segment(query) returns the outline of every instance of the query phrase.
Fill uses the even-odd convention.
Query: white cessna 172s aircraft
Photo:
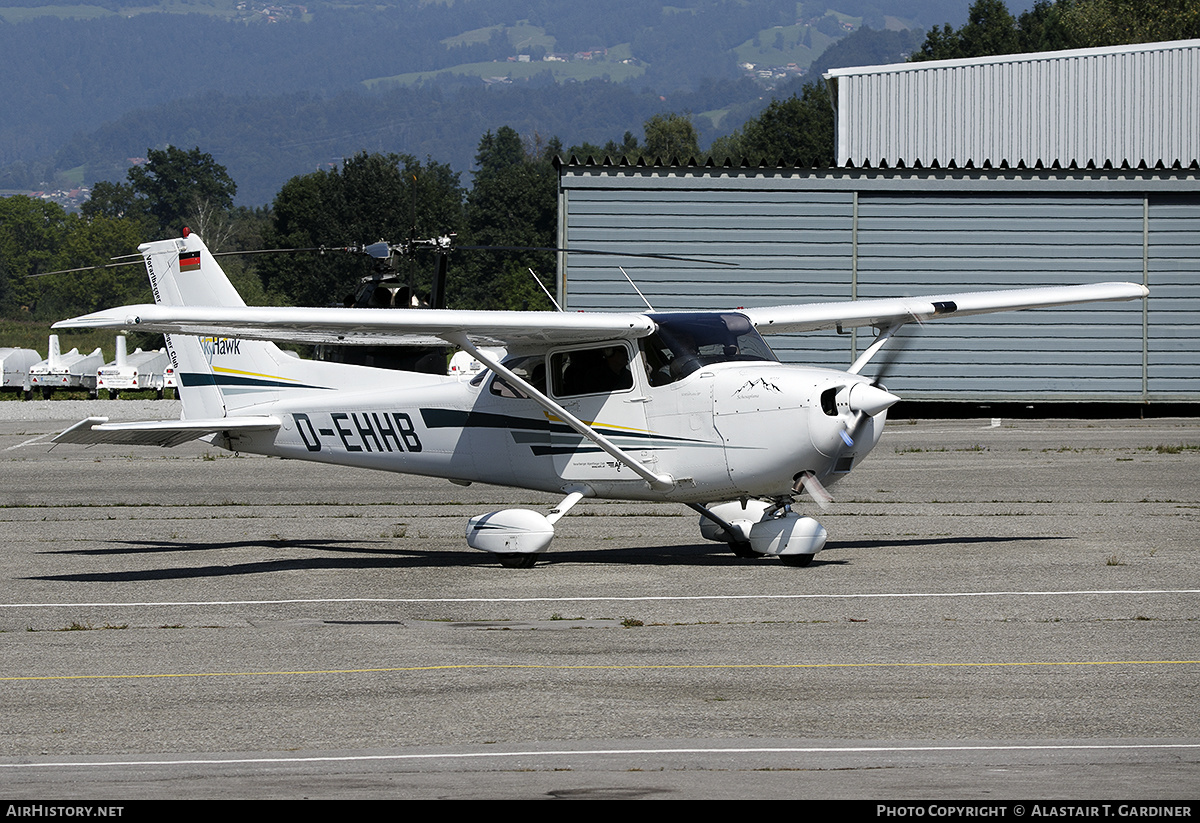
[[[184,237],[141,245],[156,303],[107,310],[58,323],[55,328],[100,328],[164,332],[183,404],[182,420],[109,424],[106,418],[88,418],[54,438],[56,443],[174,445],[204,437],[229,450],[444,478],[456,483],[484,482],[563,494],[563,500],[548,514],[512,508],[471,518],[466,529],[469,546],[496,554],[503,566],[528,567],[551,543],[557,521],[584,497],[682,503],[700,512],[703,537],[728,544],[741,556],[776,555],[788,565],[806,566],[826,542],[826,530],[815,520],[792,511],[791,504],[802,491],[827,502],[826,489],[856,467],[878,443],[889,407],[900,400],[860,372],[900,326],[910,322],[1093,301],[1132,300],[1149,294],[1141,284],[1115,283],[705,312],[590,313],[326,308],[247,308],[199,237],[184,230]],[[471,380],[295,358],[269,341],[455,346],[473,354],[487,369]],[[836,328],[875,327],[879,335],[847,371],[781,364],[761,335]],[[503,346],[508,354],[500,360],[479,347]]]

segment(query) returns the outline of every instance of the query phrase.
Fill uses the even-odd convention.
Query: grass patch
[[[114,630],[127,629],[129,624],[123,624],[117,625],[106,623],[102,626],[97,627],[89,623],[82,623],[77,621],[73,621],[65,627],[56,631],[80,631],[103,630]]]
[[[1200,445],[1196,444],[1180,444],[1176,445],[1160,444],[1153,447],[1144,447],[1140,450],[1148,451],[1152,451],[1158,454],[1179,454],[1188,451],[1200,451]]]

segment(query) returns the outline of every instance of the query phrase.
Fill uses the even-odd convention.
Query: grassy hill
[[[672,0],[611,0],[550,4],[533,0],[384,0],[270,5],[260,0],[107,0],[69,5],[30,0],[0,0],[0,76],[10,78],[0,89],[0,188],[24,191],[122,179],[131,159],[168,144],[204,149],[237,174],[241,204],[267,203],[286,179],[363,150],[412,153],[468,171],[480,134],[503,125],[560,138],[565,145],[604,141],[633,132],[656,110],[695,114],[706,145],[715,121],[728,133],[748,111],[766,103],[781,74],[760,77],[757,71],[795,64],[799,69],[861,27],[950,22],[964,18],[968,0]],[[748,76],[756,82],[728,95],[729,84]],[[588,100],[570,91],[586,85]]]

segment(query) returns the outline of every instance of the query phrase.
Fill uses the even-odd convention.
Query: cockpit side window
[[[777,358],[744,314],[733,313],[680,313],[650,315],[657,325],[655,333],[639,340],[651,386],[661,386],[680,380],[703,366],[734,361],[760,361],[777,362]]]

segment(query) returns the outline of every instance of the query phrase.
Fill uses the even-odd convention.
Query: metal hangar
[[[738,263],[737,268],[649,258],[560,255],[558,288],[563,308],[625,310],[645,307],[618,267],[623,267],[656,310],[711,309],[1116,280],[1145,283],[1152,294],[1142,305],[1110,304],[951,320],[905,331],[920,338],[909,344],[887,384],[907,399],[923,401],[1193,403],[1200,399],[1200,94],[1193,94],[1200,79],[1200,40],[1170,44],[836,70],[827,75],[838,110],[839,166],[831,169],[638,164],[574,158],[560,165],[559,243],[562,247],[709,258]],[[844,368],[869,341],[863,335],[830,333],[771,340],[783,360]],[[1036,86],[1056,121],[1028,117],[1003,140],[972,140],[966,136],[1014,116],[992,99]],[[943,95],[942,109],[960,111],[958,121],[941,115],[883,139],[867,125],[885,106],[895,122],[924,117],[930,94]],[[1152,78],[1157,102],[1126,112],[1107,106],[1127,83]],[[1071,98],[1092,130],[1079,139],[1054,107]],[[1004,73],[1026,77],[1038,61],[1063,63],[1027,86],[1004,86]],[[928,77],[880,95],[855,84],[886,83],[922,70]],[[1063,95],[1046,86],[1045,76],[1074,90]],[[1160,128],[1127,120],[1159,117]],[[956,140],[936,141],[942,131],[955,131]],[[990,105],[990,121],[972,107]],[[905,135],[918,135],[925,143],[904,143]],[[971,80],[972,73],[989,74],[987,82]],[[1122,60],[1120,69],[1095,61]],[[910,94],[909,110],[896,99]]]

